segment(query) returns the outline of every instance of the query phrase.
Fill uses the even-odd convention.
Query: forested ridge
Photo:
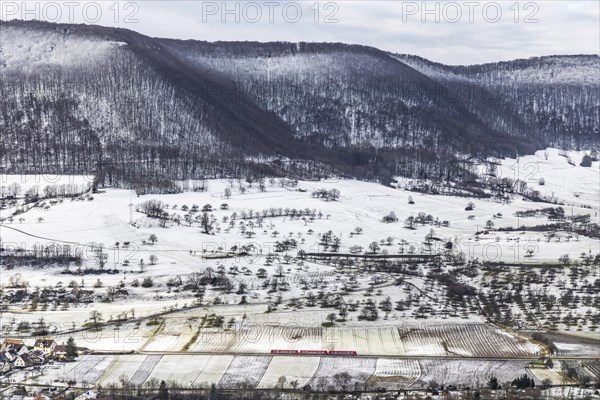
[[[600,137],[600,58],[596,55],[550,56],[470,66],[446,66],[426,60],[416,56],[396,55],[398,59],[452,88],[452,93],[458,96],[478,115],[487,123],[510,134],[520,137],[527,136],[542,143],[558,147],[571,148],[587,148],[596,146]],[[480,103],[493,105],[491,108],[479,107]],[[460,90],[466,88],[471,90]]]
[[[600,135],[599,82],[593,76],[600,68],[599,56],[560,56],[467,67],[444,66],[413,56],[396,55],[368,47],[335,43],[309,43],[203,42],[150,38],[128,30],[90,26],[17,21],[0,23],[0,171],[4,173],[37,172],[96,173],[99,182],[121,186],[157,184],[167,191],[173,179],[231,176],[287,175],[306,178],[337,174],[387,181],[395,174],[442,179],[465,175],[458,155],[482,157],[524,154],[551,145],[571,148],[596,146]]]

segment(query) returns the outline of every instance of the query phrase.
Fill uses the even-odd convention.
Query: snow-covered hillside
[[[322,178],[335,169],[338,174],[388,183],[393,175],[444,179],[457,166],[457,155],[482,157],[530,154],[543,147],[591,148],[597,144],[600,122],[598,90],[594,77],[600,63],[597,56],[561,56],[477,66],[448,67],[411,56],[403,57],[369,47],[336,43],[310,43],[202,42],[152,38],[127,30],[90,25],[72,25],[27,21],[8,21],[0,29],[0,92],[0,129],[5,139],[0,154],[0,168],[7,173],[97,173],[104,183],[128,188],[145,186],[165,192],[173,190],[173,179],[258,175],[284,175],[302,179]],[[274,159],[290,159],[293,163],[269,162]]]
[[[25,25],[16,27],[7,26],[0,23],[0,74],[10,72],[41,72],[43,67],[85,67],[98,63],[102,63],[111,58],[116,49],[125,43],[108,40],[102,40],[98,37],[73,35],[69,28],[46,30],[32,29]]]
[[[576,85],[586,85],[599,86],[598,77],[600,73],[600,62],[597,55],[566,56],[550,56],[479,65],[463,66],[449,66],[429,61],[414,55],[393,55],[399,60],[431,77],[442,80],[475,82],[491,85],[499,85],[515,83],[522,84],[534,84],[553,85],[557,84]]]

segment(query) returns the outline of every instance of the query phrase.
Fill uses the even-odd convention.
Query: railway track
[[[330,355],[305,353],[297,354],[262,353],[254,352],[212,352],[190,351],[183,352],[177,351],[137,351],[132,354],[151,355],[159,355],[198,356],[225,356],[229,355],[236,356],[271,356],[276,357],[280,356],[295,357],[341,357],[364,358],[383,358],[407,360],[435,359],[444,360],[467,360],[500,361],[514,360],[517,361],[532,361],[539,360],[540,357],[532,356],[514,356],[504,357],[492,356],[488,357],[482,356],[474,356],[470,357],[461,355],[453,356],[409,355],[370,354],[347,355],[329,354]],[[598,357],[588,356],[579,357],[567,356],[559,356],[550,357],[554,360],[572,361],[593,360],[600,360]]]

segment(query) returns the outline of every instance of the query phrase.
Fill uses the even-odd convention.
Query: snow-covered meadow
[[[404,360],[384,358],[345,358],[288,356],[268,357],[261,356],[195,355],[166,355],[162,356],[122,355],[117,356],[82,356],[77,362],[64,365],[55,365],[44,368],[43,373],[28,373],[27,382],[50,385],[61,385],[69,381],[76,381],[78,385],[91,387],[97,384],[107,387],[114,385],[118,387],[131,385],[145,387],[161,380],[180,387],[207,388],[213,383],[224,389],[247,388],[274,389],[282,386],[289,389],[294,385],[298,388],[309,386],[314,390],[323,391],[338,387],[342,379],[340,373],[349,372],[350,379],[342,383],[352,390],[379,390],[424,389],[433,382],[440,384],[450,384],[456,387],[483,387],[491,377],[496,377],[502,385],[526,373],[539,384],[542,380],[549,379],[555,384],[570,383],[560,375],[560,366],[551,369],[534,368],[526,361],[448,360],[431,359],[413,360]]]
[[[380,358],[353,360],[351,385],[402,388],[430,380],[453,380],[456,365],[439,365],[384,358],[388,356],[421,357],[538,357],[548,350],[524,334],[490,324],[482,310],[492,307],[471,297],[450,298],[447,287],[430,276],[433,267],[460,277],[459,284],[476,287],[482,294],[516,289],[512,276],[527,277],[527,288],[541,294],[549,285],[544,275],[551,269],[554,288],[562,293],[579,290],[584,303],[557,311],[553,329],[569,330],[578,325],[577,334],[593,336],[597,306],[573,274],[584,274],[589,285],[599,278],[597,270],[579,267],[584,255],[600,253],[599,239],[568,231],[520,230],[516,227],[548,224],[544,215],[519,216],[515,213],[561,205],[568,216],[589,214],[592,222],[597,221],[600,195],[597,161],[590,169],[578,166],[583,152],[561,153],[552,149],[517,160],[500,160],[493,174],[514,178],[516,173],[553,203],[533,202],[517,195],[508,201],[429,194],[406,190],[416,183],[398,178],[396,188],[352,180],[303,181],[267,180],[263,183],[223,179],[184,184],[206,190],[138,196],[132,191],[105,187],[100,192],[23,204],[17,194],[0,209],[0,237],[5,254],[13,255],[15,261],[1,269],[1,282],[9,304],[1,316],[4,335],[33,335],[41,319],[60,342],[72,335],[80,345],[95,351],[149,352],[145,354],[86,357],[76,369],[48,373],[74,375],[76,380],[104,384],[126,382],[139,385],[155,378],[200,385],[211,381],[225,387],[274,387],[282,374],[301,385],[332,385],[324,378],[343,368],[336,364],[347,359],[307,357],[269,357],[270,350],[354,350],[360,355]],[[386,270],[358,256],[429,256],[438,253],[454,256],[464,253],[465,261],[488,261],[506,267],[472,272],[420,262],[401,265],[399,270]],[[19,257],[58,248],[82,255],[80,263],[19,263]],[[536,310],[527,302],[509,307],[519,326],[547,326],[548,321],[535,321]],[[526,362],[519,364],[469,366],[478,377],[497,373],[508,379],[513,370],[526,370]],[[2,177],[2,193],[19,185],[21,194],[37,185],[41,194],[48,185],[24,177]],[[49,185],[77,184],[69,190],[89,190],[90,177],[53,177]],[[556,342],[562,355],[585,353],[588,345]],[[142,212],[148,201],[159,201],[166,218],[152,218]],[[196,372],[177,371],[173,352],[185,354]],[[562,381],[561,373],[537,369],[531,373],[539,380]],[[405,221],[422,213],[439,222],[408,225]],[[340,191],[338,199],[324,199],[315,194],[323,189]],[[235,378],[250,364],[255,374],[248,382]],[[29,293],[51,293],[47,299],[23,297],[22,288]],[[370,303],[379,311],[374,321],[364,316]],[[392,211],[398,220],[387,224],[381,220]],[[572,262],[568,267],[558,260],[566,254]],[[208,235],[202,221],[204,214],[210,226]],[[568,323],[567,316],[580,322]]]

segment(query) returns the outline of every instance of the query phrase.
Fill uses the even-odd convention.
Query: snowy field
[[[533,356],[541,353],[540,347],[524,339],[506,333],[490,325],[478,324],[466,324],[462,325],[446,325],[425,327],[401,328],[399,341],[404,344],[406,355],[421,355],[440,356],[449,355],[470,357]]]
[[[273,357],[265,356],[236,356],[230,363],[226,371],[217,385],[223,388],[255,388],[262,379]],[[247,372],[252,371],[251,374]]]
[[[384,388],[390,390],[396,390],[405,389],[411,386],[421,375],[421,368],[418,360],[387,359],[381,358],[377,360],[375,372],[367,382],[368,387],[375,389],[379,389]]]
[[[345,372],[350,373],[351,379],[346,383],[347,389],[354,390],[364,390],[368,381],[375,372],[376,366],[376,359],[364,358],[342,358],[326,357],[321,359],[319,367],[309,384],[313,388],[320,390],[324,390],[330,387],[334,388],[338,386],[336,375]]]
[[[279,356],[273,357],[257,388],[271,388],[276,387],[281,376],[285,376],[288,382],[298,381],[298,387],[302,387],[306,385],[315,374],[320,364],[320,358],[316,357]]]
[[[327,390],[340,387],[339,374],[346,372],[351,376],[344,383],[349,389],[370,390],[386,389],[391,390],[424,388],[434,381],[440,384],[462,387],[484,386],[492,376],[497,378],[499,383],[506,383],[526,373],[538,383],[547,378],[555,384],[569,383],[560,373],[559,365],[553,369],[528,368],[528,361],[438,360],[406,360],[387,358],[351,358],[347,357],[257,356],[166,355],[162,356],[122,355],[117,356],[82,356],[77,362],[47,368],[43,374],[29,377],[28,382],[50,385],[73,380],[82,385],[100,384],[105,387],[114,385],[118,387],[123,385],[146,386],[161,380],[184,387],[194,387],[205,388],[214,383],[223,388],[275,388],[281,386],[281,377],[285,377],[284,388],[291,388],[292,381],[299,389],[309,384],[313,390]]]
[[[439,382],[451,383],[457,386],[468,387],[484,387],[492,376],[496,377],[499,383],[503,384],[509,382],[526,373],[531,378],[536,379],[536,383],[540,384],[536,376],[527,369],[528,361],[481,361],[459,360],[424,360],[419,362],[421,369],[421,375],[418,380],[413,385],[413,387],[426,387],[432,381]]]

